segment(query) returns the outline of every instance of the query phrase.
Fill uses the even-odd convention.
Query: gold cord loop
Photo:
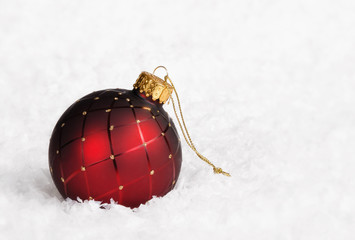
[[[227,172],[223,171],[221,168],[217,167],[212,163],[205,157],[200,153],[197,150],[191,139],[191,138],[186,126],[183,115],[181,105],[178,94],[174,85],[172,81],[168,75],[168,73],[167,69],[163,66],[159,66],[154,69],[153,74],[154,74],[157,69],[160,68],[164,68],[166,72],[166,77],[165,75],[164,79],[166,83],[169,81],[174,90],[178,105],[181,119],[181,121],[176,110],[176,108],[174,100],[172,94],[170,96],[169,101],[171,98],[172,105],[181,130],[185,139],[185,140],[188,145],[195,153],[200,159],[204,161],[208,164],[213,167],[213,170],[215,174],[222,174],[226,176],[232,176]]]
[[[162,66],[160,66],[156,67],[153,71],[153,74],[155,74],[155,71],[160,68],[163,68],[166,72],[166,76],[168,76],[168,71],[166,67]],[[165,80],[166,80],[166,79],[165,78]]]

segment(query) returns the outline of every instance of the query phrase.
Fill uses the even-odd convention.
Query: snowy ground
[[[1,103],[0,154],[0,239],[248,239],[354,239],[355,229],[355,2],[351,0],[304,0],[296,1],[266,0],[215,1],[207,0],[185,1],[98,1],[0,0],[0,99]],[[180,94],[187,123],[198,149],[218,165],[231,172],[232,177],[217,176],[183,144],[183,168],[176,189],[163,198],[154,200],[134,211],[118,205],[111,205],[108,210],[99,209],[99,203],[93,201],[81,203],[61,199],[50,177],[47,161],[48,143],[52,128],[63,111],[76,99],[95,90],[118,87],[130,89],[138,74],[144,70],[151,71],[160,64],[167,66]],[[172,114],[172,106],[164,107]]]

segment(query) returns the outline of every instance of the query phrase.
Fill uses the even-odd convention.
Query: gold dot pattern
[[[54,162],[59,162],[60,175],[59,178],[63,184],[63,188],[60,192],[64,191],[66,196],[68,196],[66,188],[70,186],[72,180],[77,179],[80,174],[84,174],[83,177],[84,184],[87,189],[87,196],[91,196],[88,198],[102,199],[113,194],[117,194],[120,196],[118,202],[124,201],[124,187],[134,184],[136,182],[120,184],[120,175],[116,165],[115,167],[117,174],[117,187],[98,195],[92,194],[94,193],[90,188],[89,180],[91,182],[89,175],[91,167],[100,166],[109,160],[115,163],[120,161],[120,156],[126,153],[116,153],[111,148],[112,154],[107,157],[93,163],[86,163],[84,157],[77,170],[68,175],[65,171],[64,164],[61,159],[63,154],[61,150],[69,147],[76,143],[77,139],[81,139],[82,145],[82,150],[88,140],[91,136],[94,137],[96,133],[85,133],[85,122],[90,114],[100,111],[100,109],[104,109],[109,114],[117,109],[131,108],[136,119],[136,117],[135,109],[141,109],[147,111],[151,116],[150,118],[138,119],[137,118],[135,123],[139,129],[142,123],[155,120],[161,131],[157,137],[147,141],[143,141],[143,145],[149,162],[149,144],[154,142],[161,137],[163,138],[167,145],[170,152],[169,157],[170,161],[167,160],[166,163],[155,169],[148,168],[148,173],[150,185],[150,192],[147,201],[152,197],[152,190],[154,183],[152,177],[173,163],[173,176],[171,182],[173,186],[177,178],[174,156],[181,159],[181,148],[179,143],[173,153],[169,141],[166,137],[166,133],[169,129],[173,129],[173,134],[177,140],[178,136],[175,128],[165,128],[160,122],[166,122],[171,127],[169,119],[165,114],[161,114],[160,111],[155,109],[155,106],[150,107],[142,106],[139,104],[132,105],[132,101],[136,101],[131,95],[128,99],[126,93],[118,92],[118,97],[111,98],[112,104],[111,102],[110,108],[91,108],[91,106],[105,99],[106,99],[105,92],[106,91],[95,93],[101,97],[91,97],[92,101],[84,111],[81,111],[81,115],[83,116],[82,135],[81,137],[74,138],[66,143],[61,144],[59,139],[59,149],[54,151],[58,156],[50,160],[51,170],[53,166],[58,170],[58,165]],[[111,124],[109,119],[106,130],[108,132],[113,132],[126,126],[131,126],[131,124],[120,124],[119,122]],[[74,119],[76,115],[74,114],[67,118],[62,120],[60,125],[62,129],[71,128],[71,119]],[[121,97],[130,105],[125,106],[117,105],[116,107],[115,103],[120,103]],[[54,180],[59,175],[55,172],[59,171],[55,170],[53,176]],[[138,146],[126,151],[127,153],[139,148]],[[80,102],[88,101],[85,97]],[[115,191],[122,191],[122,195]],[[60,135],[62,130],[58,131]],[[180,170],[180,164],[177,169]],[[52,138],[55,136],[54,131]]]

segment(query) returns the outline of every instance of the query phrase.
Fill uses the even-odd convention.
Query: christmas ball
[[[133,90],[117,89],[111,89],[96,91],[83,97],[70,106],[60,118],[55,126],[50,140],[49,151],[49,164],[51,175],[56,186],[63,198],[80,199],[92,199],[108,203],[112,199],[119,204],[133,208],[145,203],[154,196],[163,196],[172,190],[178,179],[182,161],[180,139],[174,124],[168,113],[164,111],[163,105],[172,93],[172,87],[166,82],[152,74],[143,72],[136,81]]]

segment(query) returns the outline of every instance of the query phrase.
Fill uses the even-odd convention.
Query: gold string
[[[183,115],[181,105],[178,94],[174,85],[172,81],[168,75],[168,73],[167,69],[163,66],[159,66],[153,70],[153,75],[157,69],[160,68],[164,68],[166,71],[165,82],[169,81],[175,93],[178,104],[181,120],[180,119],[176,110],[176,108],[174,100],[172,94],[169,99],[170,100],[171,99],[176,118],[177,118],[179,125],[184,137],[186,142],[188,145],[195,153],[200,159],[204,161],[208,164],[213,167],[213,170],[215,174],[222,174],[226,176],[232,176],[227,172],[223,171],[221,168],[217,167],[212,163],[204,156],[199,152],[197,150],[194,144],[191,139],[190,135],[187,129]]]

